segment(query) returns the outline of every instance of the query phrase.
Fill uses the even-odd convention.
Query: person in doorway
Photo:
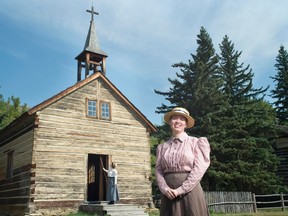
[[[108,177],[108,183],[107,200],[110,202],[107,204],[113,204],[117,201],[119,201],[119,196],[117,184],[117,177],[118,173],[116,169],[117,164],[113,162],[112,163],[108,170],[103,167],[103,170],[107,173]]]
[[[161,197],[160,216],[209,216],[209,212],[200,181],[208,168],[210,164],[210,146],[208,140],[204,137],[198,138],[190,136],[185,132],[185,128],[192,128],[194,124],[194,119],[190,116],[188,111],[181,107],[177,107],[164,115],[164,121],[169,124],[172,131],[172,135],[170,139],[157,146],[157,155],[155,171],[156,179],[159,188],[161,192]]]

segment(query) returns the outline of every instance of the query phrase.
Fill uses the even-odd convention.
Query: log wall
[[[34,174],[33,169],[36,165],[31,164],[32,156],[33,134],[32,130],[17,138],[5,145],[1,146],[0,151],[1,156],[0,157],[0,213],[4,215],[23,215],[29,211],[28,207],[30,199],[30,193],[32,189],[30,185],[34,183],[33,176]],[[13,169],[13,173],[12,177],[7,179],[6,175],[7,155],[10,150],[14,151]]]
[[[146,204],[151,198],[151,183],[148,178],[150,174],[150,153],[149,134],[146,127],[138,116],[134,115],[133,111],[112,91],[100,80],[95,80],[51,105],[42,110],[37,112],[39,121],[39,125],[35,132],[34,149],[32,163],[36,163],[36,184],[34,196],[34,204],[40,208],[57,206],[59,202],[66,201],[70,207],[86,200],[87,183],[87,162],[88,154],[98,154],[111,155],[113,159],[118,165],[118,182],[121,202],[130,203]],[[111,121],[89,118],[86,117],[86,98],[91,99],[103,100],[111,103],[111,113],[112,117]]]

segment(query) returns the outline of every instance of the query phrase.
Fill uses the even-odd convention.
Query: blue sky
[[[250,64],[254,74],[254,87],[269,86],[273,87],[271,76],[275,76],[275,59],[281,44],[288,50],[288,18],[287,14],[288,0],[201,0],[184,0],[180,1],[170,0],[88,0],[11,0],[7,1],[1,0],[0,5],[0,93],[6,98],[13,96],[18,97],[31,108],[77,82],[77,63],[74,58],[83,50],[91,16],[85,9],[91,9],[92,3],[94,8],[100,15],[94,17],[100,48],[108,54],[106,77],[154,124],[161,124],[163,116],[155,113],[156,107],[167,102],[163,97],[154,93],[154,89],[165,91],[169,90],[170,84],[167,78],[175,78],[176,70],[171,65],[182,61],[187,63],[191,53],[195,53],[197,47],[196,38],[201,26],[205,27],[210,35],[217,53],[223,37],[227,35],[234,44],[236,50],[243,52],[240,61],[246,65]]]

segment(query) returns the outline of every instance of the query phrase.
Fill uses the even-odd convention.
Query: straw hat
[[[193,127],[194,123],[194,119],[192,118],[187,110],[181,107],[176,107],[171,110],[173,111],[167,112],[164,116],[164,120],[168,125],[170,120],[173,115],[179,115],[184,116],[187,120],[187,128],[189,128]]]

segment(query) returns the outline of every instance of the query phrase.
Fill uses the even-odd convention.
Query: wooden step
[[[108,215],[113,216],[133,216],[131,215],[138,216],[148,216],[148,215],[143,207],[131,204],[121,204],[115,203],[117,204],[99,203],[95,204],[87,203],[83,203],[79,208],[80,211],[90,214],[97,214],[100,216]]]

